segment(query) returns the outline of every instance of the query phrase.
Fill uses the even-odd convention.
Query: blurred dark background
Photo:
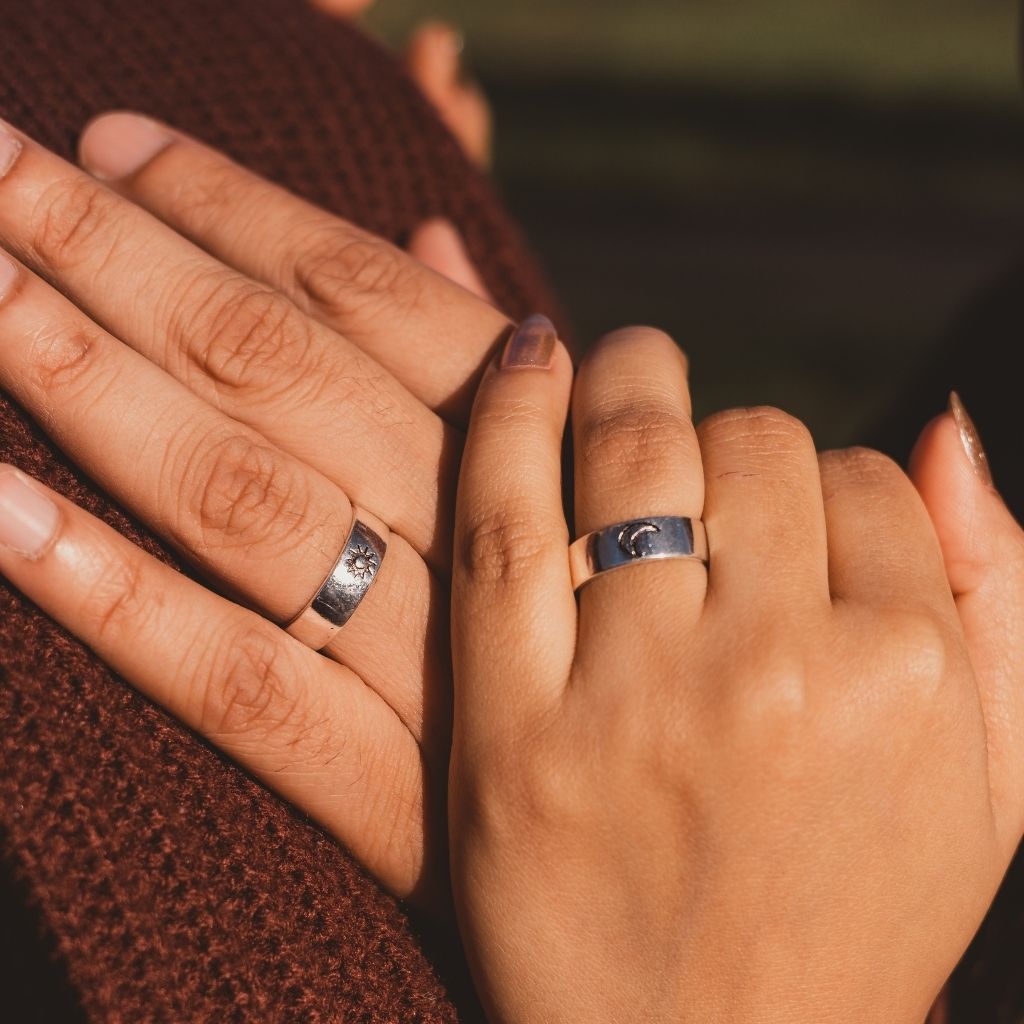
[[[931,355],[960,309],[1024,249],[1024,117],[1019,79],[1016,0],[632,0],[631,4],[602,0],[390,0],[371,12],[370,23],[386,40],[399,41],[414,23],[438,15],[464,31],[466,60],[492,101],[496,118],[495,174],[565,300],[582,341],[626,322],[652,322],[671,331],[692,357],[698,413],[738,403],[778,403],[808,420],[822,447],[859,440]]]

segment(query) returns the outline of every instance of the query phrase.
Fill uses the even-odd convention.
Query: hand
[[[601,341],[580,370],[573,399],[577,533],[654,515],[703,517],[710,542],[710,568],[694,560],[651,561],[597,576],[574,597],[567,563],[559,452],[571,384],[570,360],[558,345],[540,354],[535,324],[530,366],[491,367],[481,385],[465,450],[458,500],[453,589],[455,719],[449,805],[453,884],[460,921],[483,997],[494,1022],[675,1021],[761,1022],[880,1021],[919,1024],[985,914],[1024,827],[1024,536],[994,492],[971,471],[952,417],[942,417],[926,431],[913,469],[919,489],[888,459],[863,449],[818,455],[803,425],[775,410],[734,410],[692,427],[685,363],[670,340],[646,328],[621,331]]]
[[[0,129],[0,241],[21,263],[0,258],[0,382],[78,464],[123,505],[167,540],[232,603],[171,571],[81,511],[6,469],[0,472],[0,502],[12,540],[0,554],[0,572],[134,683],[326,827],[397,893],[425,897],[443,859],[443,838],[429,849],[428,819],[443,831],[443,797],[449,734],[447,599],[452,506],[465,392],[508,321],[498,311],[391,247],[238,168],[221,156],[152,122],[118,113],[96,121],[83,137],[83,162],[110,183],[102,184],[14,132]],[[353,502],[379,516],[395,531],[381,573],[357,613],[321,658],[278,629],[308,601],[338,556],[351,524]]]

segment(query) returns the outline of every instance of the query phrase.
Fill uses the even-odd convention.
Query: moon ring
[[[569,548],[570,573],[575,590],[596,576],[620,568],[651,560],[677,559],[695,561],[707,566],[709,561],[709,548],[706,530],[701,520],[682,516],[651,516],[609,526],[579,538]]]

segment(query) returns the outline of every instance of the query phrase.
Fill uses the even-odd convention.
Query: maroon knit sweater
[[[435,942],[433,964],[405,914],[330,838],[109,672],[94,656],[0,581],[0,1021],[435,1022],[456,1020],[455,1004],[436,964],[447,951]],[[511,316],[550,306],[547,294],[487,182],[473,169],[394,60],[358,32],[312,11],[300,0],[181,0],[160,4],[131,0],[8,0],[0,27],[0,116],[68,158],[88,117],[118,106],[147,112],[211,142],[265,175],[388,238],[398,240],[429,215],[445,214],[460,228],[488,286]],[[0,393],[0,458],[35,475],[170,563],[175,559],[69,463],[5,396]]]

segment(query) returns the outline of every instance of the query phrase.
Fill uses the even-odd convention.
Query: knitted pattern
[[[0,1018],[14,1021],[171,1022],[451,1022],[457,1018],[452,999],[404,914],[331,839],[126,684],[0,579]],[[143,111],[205,139],[266,176],[390,239],[399,240],[429,215],[444,214],[457,225],[493,296],[513,317],[551,307],[550,299],[486,180],[474,170],[395,61],[355,30],[308,9],[300,0],[181,0],[159,5],[130,0],[22,0],[6,5],[0,39],[0,116],[68,158],[87,118],[116,107]],[[0,461],[13,463],[55,488],[172,565],[175,559],[62,457],[7,398],[0,393]]]

